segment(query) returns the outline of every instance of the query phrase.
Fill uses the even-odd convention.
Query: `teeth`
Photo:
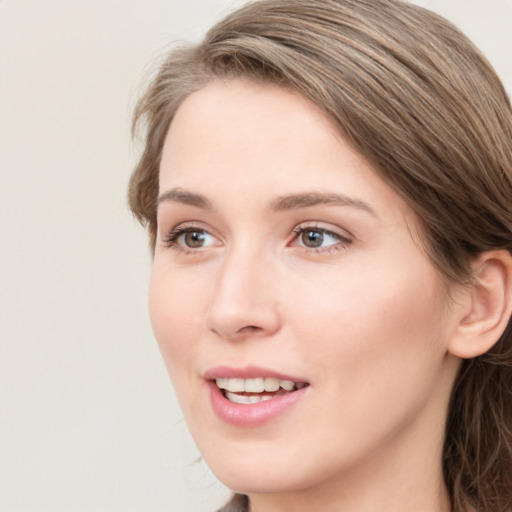
[[[226,392],[226,398],[232,402],[240,404],[252,404],[257,403],[263,401],[270,400],[273,396],[267,395],[258,396],[252,395],[251,396],[239,395],[234,393]]]
[[[218,379],[217,382],[218,386],[222,389],[228,390],[232,392],[245,392],[245,383],[244,379],[240,378],[233,378],[227,379]],[[222,381],[220,384],[218,381]]]
[[[283,380],[281,381],[280,382],[280,386],[287,391],[291,391],[294,388],[295,384],[294,382],[287,380]]]
[[[279,379],[267,377],[266,379],[265,377],[264,385],[265,391],[269,392],[273,392],[278,390],[280,387],[280,383],[285,381],[279,381]]]
[[[305,383],[298,383],[288,380],[281,380],[269,377],[265,378],[261,377],[248,379],[236,378],[217,378],[216,383],[219,388],[227,391],[233,393],[247,392],[252,393],[273,392],[277,391],[281,388],[287,391],[292,391],[294,388],[299,389],[305,386]],[[259,402],[260,397],[257,397]]]
[[[247,392],[262,393],[265,389],[265,379],[263,378],[255,378],[253,379],[246,379],[244,383],[244,391]]]

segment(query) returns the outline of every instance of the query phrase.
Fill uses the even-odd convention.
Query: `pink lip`
[[[266,369],[254,367],[248,367],[241,369],[237,369],[226,367],[216,367],[207,371],[204,376],[207,381],[211,406],[218,418],[227,423],[235,426],[248,428],[260,426],[277,418],[283,414],[304,396],[309,386],[304,387],[291,393],[253,404],[239,404],[229,401],[223,394],[214,381],[215,378],[240,378],[273,377],[282,380],[291,380],[295,382],[305,382],[304,380],[285,375]]]
[[[251,366],[247,366],[243,368],[236,368],[225,366],[217,366],[206,371],[202,377],[206,380],[213,380],[217,378],[245,378],[243,379],[262,377],[272,377],[281,380],[288,380],[299,383],[300,382],[308,382],[304,379],[292,376],[261,367]]]

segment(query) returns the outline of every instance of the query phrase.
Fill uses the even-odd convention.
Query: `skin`
[[[412,210],[338,134],[325,114],[308,100],[288,90],[240,81],[214,82],[188,97],[180,107],[167,135],[161,163],[158,232],[149,295],[152,326],[188,425],[201,453],[217,477],[233,490],[249,494],[252,512],[324,510],[353,512],[398,511],[440,512],[450,510],[441,470],[441,455],[447,406],[459,362],[448,350],[461,316],[457,302],[448,300],[446,286],[418,242],[418,223]],[[213,412],[204,373],[219,364],[237,368],[259,366],[301,378],[310,384],[301,400],[274,420],[252,429],[223,423]],[[351,198],[344,203],[292,204],[275,208],[280,197],[309,193],[329,193]],[[318,248],[308,247],[307,228],[321,242]],[[210,205],[192,201],[182,191],[203,196]],[[203,233],[202,245],[189,247],[195,232]],[[176,235],[176,228],[188,230],[188,234]]]

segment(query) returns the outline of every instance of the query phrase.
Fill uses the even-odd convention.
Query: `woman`
[[[268,0],[247,5],[212,28],[200,45],[172,51],[138,104],[133,125],[146,124],[146,145],[129,187],[131,211],[148,227],[154,259],[150,287],[150,313],[154,331],[190,430],[204,458],[218,478],[237,493],[225,511],[471,511],[512,511],[512,335],[510,321],[512,306],[512,114],[507,94],[487,61],[459,31],[434,13],[397,0]]]

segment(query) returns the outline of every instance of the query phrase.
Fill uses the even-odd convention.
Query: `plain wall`
[[[126,206],[126,185],[138,151],[130,142],[129,119],[146,65],[170,42],[182,39],[197,40],[210,24],[242,1],[212,0],[0,0],[0,512],[23,511],[67,512],[72,511],[172,511],[213,512],[228,494],[207,470],[189,438],[151,332],[146,303],[150,259],[144,233],[131,218]],[[421,2],[455,21],[483,49],[512,92],[512,0],[430,0]]]

